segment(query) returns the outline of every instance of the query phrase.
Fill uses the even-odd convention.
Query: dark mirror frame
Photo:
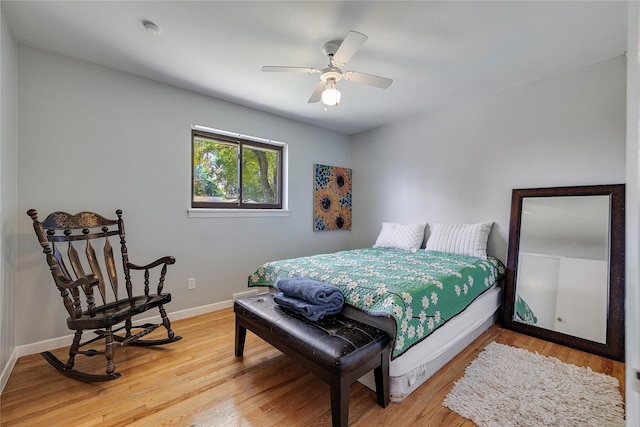
[[[607,185],[521,189],[512,189],[512,196],[507,267],[504,294],[504,311],[503,324],[505,328],[595,354],[620,361],[624,361],[624,313],[625,233],[625,184]],[[606,335],[606,343],[604,344],[519,322],[513,320],[514,316],[515,289],[517,281],[517,276],[521,219],[523,198],[531,197],[585,196],[591,195],[610,195],[610,237],[609,260],[609,296]]]

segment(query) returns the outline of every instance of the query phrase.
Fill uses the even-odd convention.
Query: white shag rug
[[[483,427],[538,426],[592,426],[596,427],[615,426],[624,426],[624,407],[617,378],[594,372],[589,368],[564,363],[554,357],[546,357],[526,350],[491,342],[466,369],[463,378],[456,382],[452,390],[443,401],[444,406]]]

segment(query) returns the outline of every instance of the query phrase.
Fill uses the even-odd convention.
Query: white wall
[[[74,213],[85,210],[113,213],[118,207],[124,211],[130,261],[143,264],[164,255],[174,255],[178,261],[169,271],[166,289],[173,294],[173,302],[166,308],[171,312],[230,300],[233,293],[247,291],[247,276],[265,262],[276,259],[347,249],[350,231],[312,232],[313,163],[320,163],[345,167],[351,167],[349,138],[341,134],[242,107],[137,77],[28,47],[19,46],[19,138],[18,173],[19,249],[17,333],[18,346],[70,334],[65,325],[65,313],[25,211],[33,207],[43,214],[59,209]],[[263,218],[187,218],[190,199],[190,133],[192,124],[196,124],[289,143],[289,217]],[[187,291],[187,278],[196,277],[196,289]]]
[[[512,189],[580,185],[625,183],[625,58],[618,57],[573,72],[538,81],[491,96],[487,96],[356,135],[352,139],[353,191],[354,209],[351,248],[369,246],[374,243],[382,221],[415,222],[474,222],[495,221],[487,251],[506,262],[511,194]]]
[[[16,306],[17,224],[16,220],[17,194],[17,164],[18,96],[17,92],[18,76],[17,46],[0,8],[0,164],[0,393],[8,379],[16,357],[14,353],[16,342],[15,328],[17,311]]]

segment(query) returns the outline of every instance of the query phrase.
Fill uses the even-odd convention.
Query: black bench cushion
[[[263,333],[267,333],[277,339],[281,340],[311,361],[338,375],[343,375],[358,367],[361,360],[368,361],[375,355],[380,353],[389,341],[387,334],[381,330],[346,317],[340,314],[326,317],[317,322],[312,322],[277,305],[273,300],[273,294],[268,293],[237,299],[234,304],[234,312],[255,329],[260,329]]]

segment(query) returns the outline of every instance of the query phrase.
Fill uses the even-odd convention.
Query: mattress
[[[496,286],[480,295],[469,307],[435,331],[427,338],[408,350],[402,356],[390,361],[390,398],[392,402],[400,402],[470,344],[488,328],[497,321],[502,298],[501,287]],[[356,310],[348,314],[365,323],[377,322],[375,326],[388,330],[388,326],[380,322],[390,319],[374,318]],[[375,391],[374,373],[370,372],[358,380],[363,384]]]

